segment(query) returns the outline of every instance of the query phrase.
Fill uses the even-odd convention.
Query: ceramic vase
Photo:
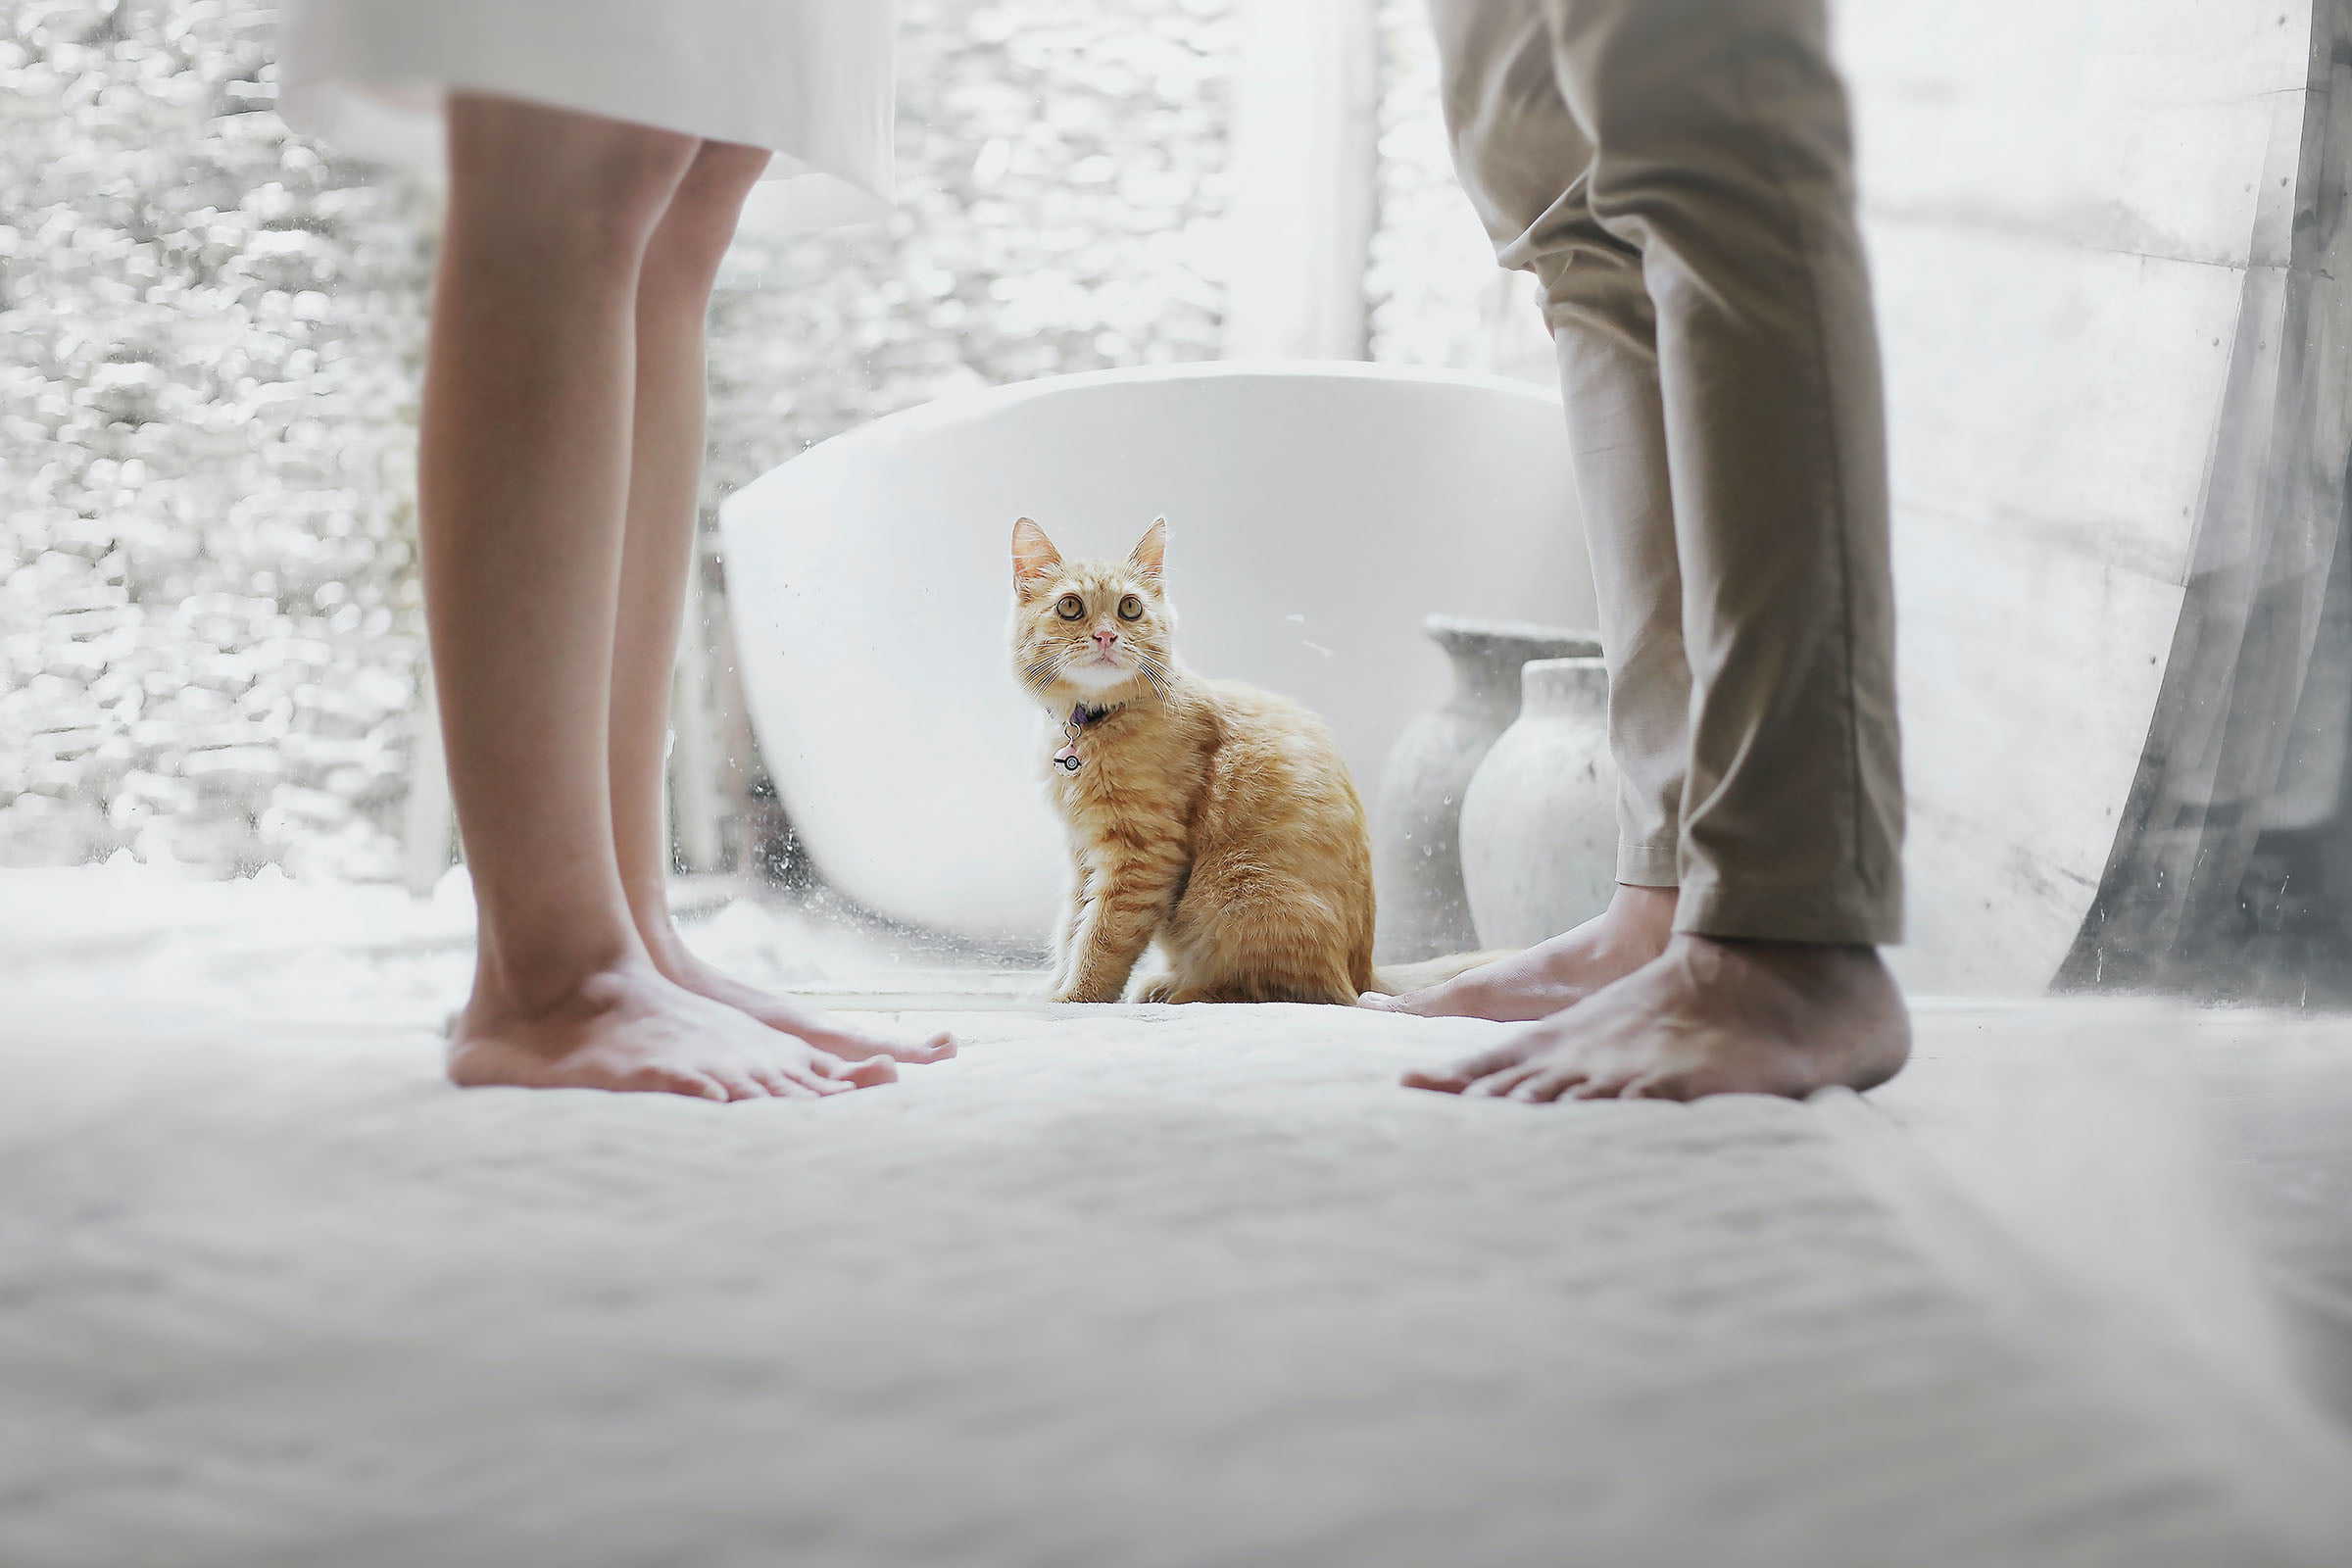
[[[1466,792],[1461,817],[1460,854],[1468,901],[1483,947],[1523,947],[1542,941],[1600,912],[1613,892],[1617,842],[1616,804],[1617,778],[1607,746],[1607,673],[1599,657],[1535,661],[1523,666],[1520,716],[1487,753]]]
[[[1466,895],[1457,831],[1465,793],[1484,757],[1519,715],[1522,687],[1519,669],[1529,661],[1597,656],[1599,643],[1592,634],[1522,623],[1432,615],[1424,631],[1446,654],[1451,665],[1454,687],[1446,703],[1410,723],[1388,756],[1375,798],[1374,842],[1379,916],[1376,952],[1382,962],[1409,961],[1481,946]]]

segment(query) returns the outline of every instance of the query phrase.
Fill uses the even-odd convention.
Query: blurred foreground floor
[[[1539,1107],[1463,1102],[1392,1088],[1402,1065],[1477,1048],[1499,1027],[1314,1008],[1032,1008],[1011,1004],[1016,975],[942,965],[828,923],[708,898],[706,947],[860,1004],[957,1028],[965,1054],[891,1088],[811,1105],[446,1089],[431,1025],[465,972],[449,926],[328,932],[315,919],[199,921],[74,958],[53,925],[0,1022],[0,1560],[16,1568],[146,1564],[2322,1564],[2352,1556],[2343,1418],[2352,1278],[2352,1025],[2096,1003],[1922,1004],[1915,1067],[1871,1098]]]

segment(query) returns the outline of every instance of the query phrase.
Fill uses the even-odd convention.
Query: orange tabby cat
[[[1200,680],[1184,669],[1172,651],[1175,617],[1163,584],[1166,526],[1155,520],[1124,563],[1066,563],[1037,523],[1023,517],[1013,527],[1012,657],[1016,675],[1055,720],[1046,763],[1052,797],[1068,829],[1073,880],[1069,910],[1057,934],[1054,1001],[1118,1002],[1142,954],[1156,938],[1169,968],[1138,989],[1145,1002],[1288,1002],[1352,1004],[1373,983],[1374,893],[1365,813],[1325,724],[1298,705],[1238,683]]]

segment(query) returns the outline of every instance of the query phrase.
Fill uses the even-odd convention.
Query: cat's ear
[[[1020,517],[1014,524],[1011,537],[1011,546],[1014,585],[1017,597],[1028,599],[1062,562],[1062,558],[1040,526],[1030,518]]]
[[[1155,519],[1131,552],[1129,564],[1139,576],[1155,585],[1160,581],[1164,569],[1167,535],[1167,526],[1164,516]]]

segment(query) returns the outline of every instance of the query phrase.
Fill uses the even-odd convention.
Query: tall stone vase
[[[1519,717],[1487,754],[1468,788],[1461,814],[1460,850],[1466,894],[1483,946],[1530,946],[1600,912],[1613,893],[1617,850],[1616,773],[1607,745],[1607,673],[1601,659],[1593,657],[1529,662],[1522,670],[1523,698]]]
[[[1425,621],[1425,633],[1445,652],[1452,666],[1453,690],[1446,703],[1410,723],[1388,757],[1374,801],[1374,847],[1379,914],[1376,954],[1384,961],[1409,961],[1481,946],[1465,890],[1457,831],[1464,795],[1484,757],[1520,713],[1521,666],[1530,661],[1598,655],[1598,641],[1592,634],[1521,623],[1434,615]]]

